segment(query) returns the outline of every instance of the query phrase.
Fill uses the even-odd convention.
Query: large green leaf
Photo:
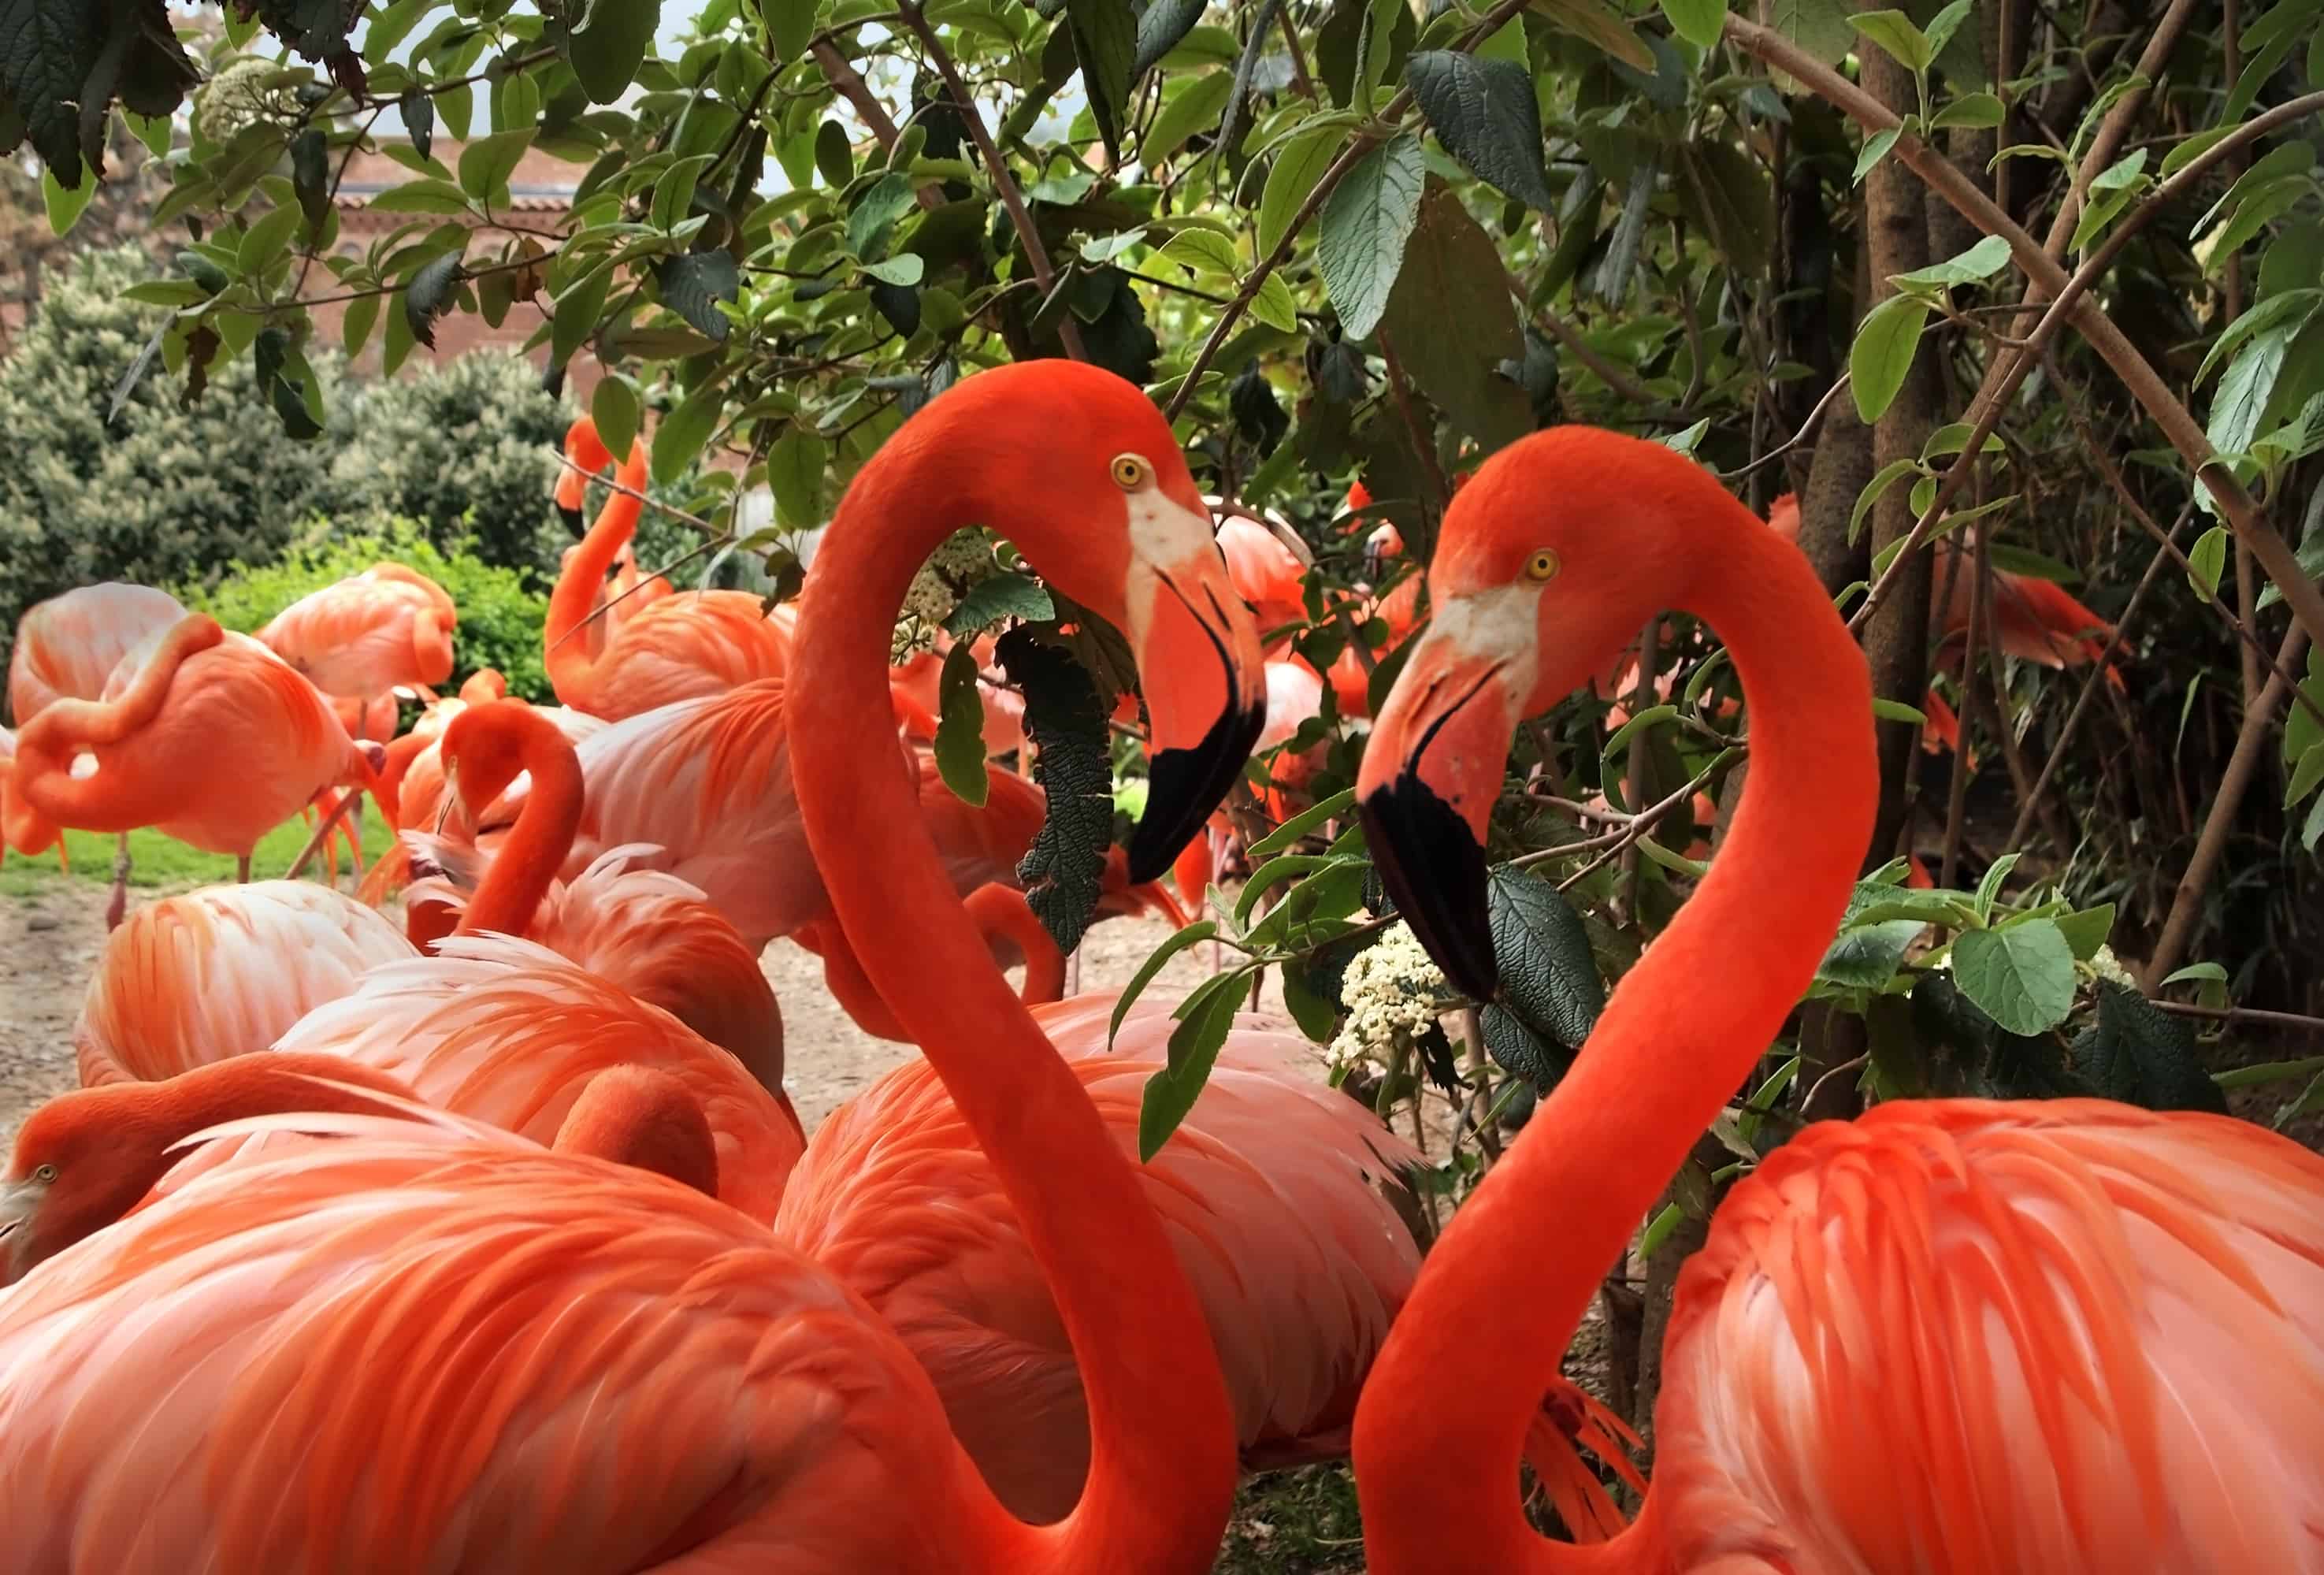
[[[1861,419],[1868,424],[1877,421],[1896,397],[1910,370],[1929,311],[1926,302],[1911,295],[1897,295],[1884,301],[1864,317],[1850,351],[1851,392]]]
[[[2223,454],[2240,454],[2249,448],[2299,327],[2287,321],[2254,336],[2237,351],[2220,380],[2213,399],[2206,433],[2213,446]]]
[[[1317,259],[1343,332],[1355,338],[1368,337],[1379,322],[1403,264],[1406,247],[1418,216],[1426,167],[1420,139],[1407,132],[1365,154],[1349,171],[1323,207]]]
[[[1467,169],[1513,198],[1546,212],[1555,206],[1544,165],[1542,131],[1533,80],[1526,68],[1505,60],[1487,60],[1462,51],[1436,50],[1415,52],[1406,62],[1406,80],[1421,110],[1446,150]]]
[[[1504,864],[1492,869],[1488,883],[1491,938],[1502,981],[1499,1005],[1516,1014],[1533,1033],[1570,1053],[1579,1050],[1604,1008],[1605,993],[1587,931],[1579,914],[1549,880]]]
[[[598,104],[613,104],[628,90],[653,40],[660,14],[661,0],[593,0],[585,22],[567,36],[566,52],[576,76],[592,101]]]
[[[1523,355],[1524,343],[1498,249],[1449,188],[1435,182],[1425,197],[1380,327],[1390,335],[1405,373],[1489,454],[1533,430],[1532,410],[1523,390],[1500,373],[1500,365]]]
[[[1962,992],[2009,1033],[2035,1035],[2062,1021],[2071,1009],[2075,982],[2072,951],[2065,936],[2051,919],[2034,919],[1992,930],[1971,930],[1954,942],[1951,957],[1954,980]]]
[[[989,796],[990,781],[985,764],[984,714],[978,687],[979,666],[972,641],[956,641],[946,654],[939,677],[939,721],[932,749],[941,778],[956,797],[971,806],[982,806]]]
[[[674,484],[695,461],[716,428],[724,408],[724,389],[715,383],[696,390],[661,419],[651,442],[650,472],[655,484],[663,486]]]
[[[1208,0],[1151,0],[1138,22],[1135,51],[1130,73],[1132,81],[1141,77],[1192,32],[1202,15]]]
[[[2227,1113],[2224,1094],[2204,1067],[2187,1020],[2163,1012],[2137,991],[2108,979],[2098,986],[2096,1023],[2075,1038],[2070,1050],[2075,1067],[2100,1096],[2152,1110],[2188,1110]]]
[[[1107,719],[1089,675],[1070,655],[1019,626],[1002,635],[995,652],[1009,677],[1025,692],[1025,729],[1038,749],[1034,776],[1047,796],[1043,825],[1018,868],[1029,905],[1064,953],[1071,953],[1077,946],[1095,911],[1112,824],[1111,774]]]
[[[1120,159],[1133,67],[1139,53],[1139,24],[1128,0],[1066,0],[1066,15],[1090,106],[1111,159]]]
[[[1291,221],[1346,143],[1347,128],[1342,121],[1333,120],[1308,126],[1289,138],[1276,154],[1264,187],[1258,216],[1258,246],[1260,258],[1271,255],[1289,227]]]
[[[1183,1121],[1204,1088],[1218,1054],[1231,1029],[1247,985],[1247,975],[1240,971],[1209,981],[1198,998],[1191,998],[1180,1009],[1182,1015],[1167,1043],[1166,1069],[1149,1077],[1142,1094],[1139,1137],[1141,1163],[1150,1161]]]

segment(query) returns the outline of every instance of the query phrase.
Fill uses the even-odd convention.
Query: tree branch
[[[2253,497],[2224,465],[2200,427],[2108,317],[2079,291],[2065,297],[2073,283],[2059,262],[1937,152],[1910,136],[1900,137],[1894,151],[1939,194],[1986,233],[2004,237],[2033,288],[2060,298],[2015,358],[1963,454],[1975,455],[1997,420],[1999,408],[2034,363],[2033,353],[2061,321],[2070,320],[2208,486],[2229,527],[2250,545],[2301,624],[2313,635],[2324,635],[2324,591],[2301,572],[2290,545],[2260,514]],[[1729,14],[1726,34],[1745,51],[1791,75],[1871,130],[1895,130],[1899,119],[1878,102],[1775,32]],[[1967,467],[1959,462],[1950,468],[1937,502],[1911,535],[1898,564],[1923,541],[1948,497],[1967,476]]]

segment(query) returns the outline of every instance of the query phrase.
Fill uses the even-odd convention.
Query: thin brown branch
[[[1294,86],[1303,97],[1317,102],[1319,96],[1312,79],[1291,8],[1286,5],[1278,8],[1277,14],[1286,47]]]
[[[2324,1035],[2324,1018],[2267,1009],[2235,1007],[2219,1008],[2159,999],[2153,999],[2150,1004],[2166,1013],[2229,1024],[2240,1022],[2257,1023],[2293,1029],[2310,1034]]]
[[[2231,530],[2248,542],[2303,629],[2324,635],[2324,591],[2301,572],[2290,545],[2261,515],[2251,495],[2224,465],[2201,428],[2109,318],[2079,290],[2056,258],[1999,209],[1941,154],[1912,136],[1899,137],[1894,151],[1935,191],[1985,233],[2004,237],[2033,289],[2061,299],[2031,336],[2029,351],[2020,351],[1963,453],[1974,456],[1997,420],[1999,409],[2035,359],[2031,353],[2062,321],[2070,320],[2210,491]],[[1901,124],[1894,113],[1775,31],[1730,14],[1727,20],[1727,36],[1745,51],[1790,74],[1870,130],[1894,130]],[[1896,562],[1918,548],[1968,470],[1957,462]]]
[[[1388,331],[1383,325],[1374,335],[1381,354],[1390,391],[1411,443],[1433,493],[1427,502],[1432,513],[1441,517],[1452,493],[1426,426],[1420,419],[1412,401],[1409,386]]]
[[[1722,479],[1733,483],[1780,457],[1805,442],[1817,429],[1825,412],[1842,391],[1849,385],[1852,374],[1843,371],[1812,410],[1797,432],[1786,442],[1743,465],[1734,472],[1726,474]]]
[[[977,147],[1018,235],[1036,281],[1046,299],[1055,285],[1055,272],[1024,198],[949,54],[928,23],[920,0],[906,0],[900,8],[902,21],[921,43]],[[1057,316],[1059,340],[1070,358],[1086,363],[1090,358],[1073,313],[1069,309]]]
[[[1577,330],[1545,306],[1533,312],[1534,319],[1589,371],[1626,401],[1653,407],[1661,403],[1648,389],[1588,345]],[[1513,278],[1512,289],[1521,303],[1525,298],[1524,289]]]

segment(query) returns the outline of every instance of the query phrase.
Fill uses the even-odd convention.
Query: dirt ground
[[[69,1030],[103,945],[105,886],[60,878],[42,882],[30,897],[0,898],[0,1137],[11,1135],[26,1112],[48,1098],[76,1084]],[[799,1115],[810,1131],[834,1109],[913,1053],[909,1047],[873,1038],[858,1030],[823,988],[820,960],[784,940],[769,946],[761,962],[780,1003],[786,1029],[787,1083]],[[1165,920],[1123,917],[1093,928],[1082,947],[1078,986],[1083,991],[1119,990],[1172,928]],[[1208,956],[1199,948],[1174,959],[1150,990],[1184,992],[1209,972]],[[133,904],[156,900],[162,893],[135,891]]]

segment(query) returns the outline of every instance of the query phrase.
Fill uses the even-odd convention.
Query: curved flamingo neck
[[[589,1156],[653,1172],[715,1198],[719,1174],[715,1138],[700,1104],[678,1079],[652,1068],[619,1064],[600,1073],[586,1085],[562,1123],[552,1146],[558,1152]]]
[[[573,705],[594,675],[595,667],[576,631],[595,610],[608,573],[634,532],[643,509],[641,496],[649,479],[643,446],[634,442],[615,475],[619,485],[629,490],[612,492],[586,536],[567,560],[550,598],[545,623],[545,665],[560,700]]]
[[[173,624],[123,692],[112,700],[92,700],[69,696],[51,702],[28,722],[17,737],[18,756],[69,757],[77,750],[115,744],[149,725],[160,713],[180,668],[189,659],[223,642],[224,632],[209,616],[193,612]]]
[[[1023,892],[994,881],[978,889],[964,900],[965,908],[989,943],[995,936],[1009,939],[1025,957],[1026,972],[1019,996],[1027,1005],[1052,1003],[1063,999],[1066,961],[1054,938],[1034,912]]]
[[[974,1518],[971,1538],[993,1568],[1014,1571],[1208,1570],[1231,1497],[1234,1461],[1231,1419],[1202,1313],[1129,1164],[1081,1088],[1009,987],[947,880],[908,776],[893,769],[894,734],[864,720],[889,715],[887,641],[914,570],[954,529],[976,520],[1007,520],[1015,542],[1035,564],[1069,557],[1078,521],[1047,517],[1036,488],[1010,487],[978,463],[993,421],[1009,419],[973,382],[916,415],[857,475],[824,539],[802,603],[787,695],[798,807],[838,917],[872,982],[938,1075],[994,1168],[1056,1301],[1085,1383],[1092,1444],[1090,1473],[1081,1503],[1063,1523],[1035,1529],[1009,1517],[960,1455],[954,1513]]]
[[[530,708],[501,702],[489,712],[473,713],[473,721],[516,736],[523,769],[530,775],[530,788],[517,819],[499,848],[463,913],[456,934],[493,931],[523,935],[570,851],[578,829],[584,801],[583,778],[576,750],[553,723]]]
[[[1722,493],[1702,505],[1696,560],[1709,565],[1691,607],[1728,642],[1749,710],[1751,769],[1729,836],[1696,893],[1615,990],[1575,1064],[1438,1241],[1369,1379],[1357,1422],[1355,1456],[1370,1567],[1376,1571],[1658,1570],[1663,1521],[1652,1495],[1638,1524],[1612,1543],[1591,1549],[1545,1542],[1528,1526],[1512,1483],[1527,1427],[1596,1287],[1690,1150],[1777,1035],[1840,922],[1871,833],[1878,785],[1868,666],[1802,556]]]

